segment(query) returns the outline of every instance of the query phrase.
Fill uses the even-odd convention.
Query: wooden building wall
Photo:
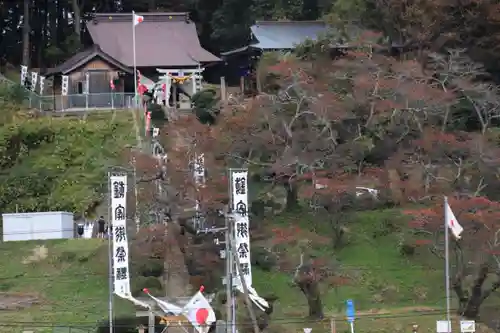
[[[80,94],[85,85],[85,73],[89,72],[89,84],[90,94],[107,93],[111,93],[110,80],[118,78],[118,73],[121,72],[104,61],[100,59],[94,59],[82,67],[77,69],[69,75],[69,90],[68,94]],[[119,82],[116,86],[115,92],[123,92],[123,82]]]

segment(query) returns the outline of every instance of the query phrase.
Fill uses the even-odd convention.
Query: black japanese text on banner
[[[110,176],[111,188],[111,216],[113,247],[113,253],[111,254],[113,259],[114,291],[115,293],[123,295],[130,295],[129,255],[128,252],[128,241],[126,229],[126,205],[127,183],[127,175],[122,176]]]
[[[251,269],[250,246],[249,224],[248,207],[248,193],[247,182],[248,170],[231,170],[232,209],[234,214],[234,227],[233,225],[235,244],[235,250],[238,256],[240,265],[240,269],[245,279],[245,281],[248,287],[252,286],[252,274]]]

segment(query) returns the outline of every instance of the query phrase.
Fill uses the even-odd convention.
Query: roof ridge
[[[185,12],[170,13],[168,12],[151,12],[147,13],[134,13],[144,17],[144,23],[151,22],[183,22],[190,23],[189,13]],[[121,22],[128,21],[132,22],[132,13],[97,13],[88,21],[95,24],[105,22],[111,23],[114,22]]]

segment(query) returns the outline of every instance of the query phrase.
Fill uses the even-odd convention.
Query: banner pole
[[[112,244],[112,236],[113,232],[112,232],[111,218],[112,214],[111,213],[111,199],[112,195],[111,184],[111,172],[108,172],[108,255],[109,277],[109,296],[108,294],[109,300],[109,333],[113,333],[113,275]]]

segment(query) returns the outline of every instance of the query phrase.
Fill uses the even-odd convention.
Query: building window
[[[80,81],[80,82],[77,83],[77,93],[79,94],[83,94],[84,92],[84,83]]]

